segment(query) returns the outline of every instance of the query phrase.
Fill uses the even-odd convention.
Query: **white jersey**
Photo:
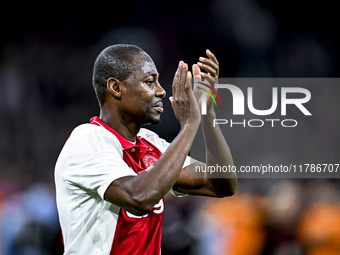
[[[104,200],[105,191],[114,180],[126,176],[134,176],[139,174],[126,160],[123,152],[134,145],[120,136],[97,117],[90,120],[92,124],[83,124],[74,129],[64,146],[58,158],[55,169],[55,177],[57,201],[57,205],[66,254],[74,254],[109,255],[113,248],[114,239],[117,235],[117,227],[117,223],[122,215],[122,209],[115,205]],[[141,129],[137,136],[144,141],[153,145],[162,153],[171,145],[153,132],[146,129]],[[144,157],[144,169],[153,164],[157,159],[150,154]],[[155,206],[154,215],[163,213],[163,199]],[[142,254],[138,251],[131,250],[129,251],[116,252],[113,254]],[[190,157],[186,158],[183,168],[190,164]],[[133,217],[135,216],[125,212],[124,216]],[[117,248],[120,241],[115,240]],[[159,236],[157,240],[160,246]],[[151,249],[146,247],[142,249]]]

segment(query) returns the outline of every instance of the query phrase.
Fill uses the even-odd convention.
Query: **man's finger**
[[[206,53],[207,55],[212,61],[218,65],[219,65],[219,63],[217,59],[213,53],[209,50],[207,48]]]
[[[197,63],[200,68],[211,74],[212,77],[218,76],[219,72],[219,66],[210,59],[205,58],[201,57],[199,58],[200,62]]]
[[[172,108],[173,106],[173,97],[171,97],[173,96],[169,97],[169,101],[171,102]]]
[[[192,67],[192,71],[194,79],[201,79],[201,71],[198,65],[197,64],[193,64]]]
[[[181,94],[177,95],[180,97],[184,95],[185,91],[185,87],[187,76],[188,67],[186,63],[183,63],[181,73],[181,78],[179,86],[179,91],[177,91]]]
[[[179,85],[181,77],[181,73],[182,69],[183,61],[180,61],[176,72],[174,78],[173,84],[172,86],[173,94],[174,96],[178,94],[179,89]]]
[[[186,83],[185,87],[186,85],[186,91],[190,91],[192,88],[192,80],[191,82],[192,78],[192,75],[190,71],[187,72],[187,78]]]
[[[193,64],[192,66],[192,70],[194,81],[194,88],[198,87],[197,86],[197,82],[201,82],[202,81],[201,78],[201,71],[198,65],[197,64]]]

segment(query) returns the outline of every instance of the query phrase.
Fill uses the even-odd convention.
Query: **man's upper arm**
[[[136,175],[136,173],[123,161],[121,149],[115,142],[112,142],[112,137],[105,137],[106,133],[99,133],[97,127],[90,126],[89,129],[79,130],[71,135],[64,148],[65,162],[66,167],[63,174],[64,179],[71,189],[76,189],[80,191],[90,191],[97,192],[103,199],[106,190],[113,181],[122,177]]]

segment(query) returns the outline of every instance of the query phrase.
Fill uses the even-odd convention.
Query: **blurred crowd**
[[[171,209],[165,212],[163,249],[162,254],[186,254],[209,255],[221,254],[236,255],[332,255],[340,253],[340,208],[339,183],[326,180],[306,180],[302,181],[290,180],[270,180],[270,188],[264,193],[255,187],[253,180],[240,180],[238,191],[233,197],[225,199],[208,199],[203,203],[197,199],[185,198],[181,201],[168,197]],[[269,181],[260,180],[260,183]]]
[[[177,198],[169,194],[165,197],[166,207],[164,212],[162,254],[196,255],[335,255],[340,253],[340,194],[338,181],[325,180],[299,180],[283,179],[261,180],[241,179],[236,193],[233,197],[221,199],[194,197]],[[43,184],[32,184],[25,191],[14,182],[2,181],[0,191],[1,230],[0,255],[53,255],[62,254],[63,250],[62,240],[55,203],[55,197],[53,187]],[[258,185],[265,186],[259,189]]]
[[[0,152],[0,255],[43,255],[62,254],[62,242],[55,202],[53,171],[58,154],[73,128],[98,114],[99,108],[91,84],[92,68],[95,58],[104,47],[117,43],[129,43],[139,45],[153,58],[160,74],[160,81],[170,97],[172,79],[179,59],[193,65],[208,47],[218,58],[221,68],[220,77],[338,77],[340,73],[339,56],[339,39],[336,35],[336,10],[330,1],[300,5],[293,1],[237,0],[227,1],[150,1],[149,5],[137,0],[123,2],[121,7],[126,9],[125,16],[105,15],[100,7],[71,1],[68,8],[56,6],[55,12],[21,11],[21,22],[13,24],[12,30],[5,29],[5,35],[0,44]],[[214,199],[195,197],[175,198],[167,195],[165,204],[162,254],[214,255],[218,254],[253,255],[321,255],[340,254],[340,184],[338,180],[288,179],[240,179],[236,194],[232,198]],[[275,163],[289,160],[289,156],[281,154],[280,149],[289,149],[291,157],[320,157],[327,161],[314,163],[337,163],[340,148],[338,87],[320,87],[312,95],[318,104],[310,105],[312,113],[323,118],[301,122],[302,131],[292,134],[291,140],[285,140],[277,133],[269,134],[259,130],[238,129],[236,133],[227,138],[236,163],[246,165],[255,164],[269,158]],[[167,98],[164,102],[165,111],[160,125],[149,127],[170,142],[176,135],[179,127]],[[280,148],[276,151],[270,142],[275,139]],[[302,141],[303,134],[309,138]],[[62,15],[62,20],[54,25]],[[270,100],[263,96],[263,101]]]

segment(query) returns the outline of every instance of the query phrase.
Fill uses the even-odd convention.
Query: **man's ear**
[[[107,88],[110,93],[114,98],[119,99],[121,98],[121,92],[122,92],[119,80],[115,79],[117,78],[110,77],[107,81]]]

